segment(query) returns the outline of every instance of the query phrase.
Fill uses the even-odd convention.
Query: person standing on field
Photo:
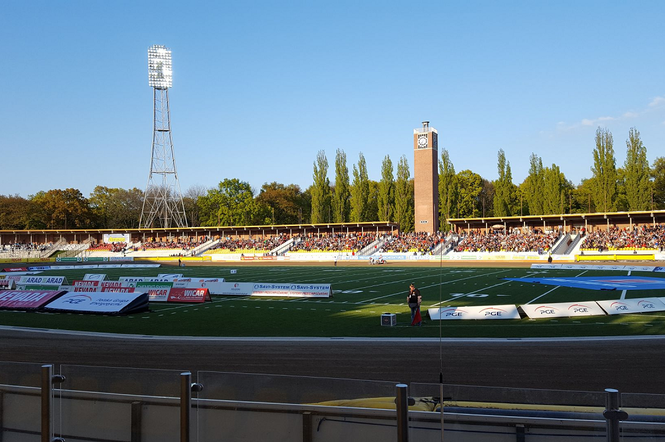
[[[422,297],[419,290],[416,288],[414,283],[411,283],[409,293],[407,297],[407,302],[411,310],[411,325],[422,325],[422,318],[420,312],[420,306],[422,301]]]

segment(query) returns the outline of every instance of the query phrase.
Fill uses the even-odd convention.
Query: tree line
[[[630,129],[626,143],[626,159],[622,167],[617,167],[612,133],[606,129],[598,128],[596,134],[591,178],[584,179],[576,186],[566,178],[558,165],[544,166],[541,158],[532,152],[528,177],[518,185],[513,182],[510,164],[502,148],[497,153],[497,180],[491,181],[468,169],[456,172],[447,150],[443,148],[439,161],[439,209],[441,230],[447,230],[446,219],[455,218],[651,210],[665,208],[665,158],[658,156],[650,167],[647,158],[647,151],[636,128]],[[365,156],[361,153],[349,172],[345,151],[338,149],[335,155],[333,183],[328,179],[329,163],[324,151],[319,151],[313,164],[313,181],[309,188],[302,190],[297,184],[265,183],[257,193],[247,182],[232,178],[223,179],[215,188],[192,187],[182,195],[189,226],[217,226],[379,221],[397,222],[404,232],[414,231],[414,187],[407,158],[404,154],[398,161],[396,170],[388,154],[382,160],[380,181],[369,180]],[[87,198],[77,189],[55,189],[39,192],[26,198],[16,195],[0,195],[0,230],[48,229],[137,228],[142,208],[144,194],[142,190],[97,186]]]

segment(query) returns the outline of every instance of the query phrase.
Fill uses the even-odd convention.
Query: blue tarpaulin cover
[[[542,284],[594,290],[650,290],[665,289],[665,278],[622,276],[607,276],[603,277],[561,277],[539,278],[502,278],[508,280]]]

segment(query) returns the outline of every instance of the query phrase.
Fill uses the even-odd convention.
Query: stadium
[[[233,440],[299,432],[303,440],[390,438],[399,430],[396,383],[409,384],[408,434],[420,440],[436,440],[441,431],[439,398],[443,396],[446,436],[458,441],[498,435],[506,440],[537,440],[554,435],[571,439],[605,433],[605,388],[617,388],[631,418],[621,424],[624,432],[641,441],[660,437],[659,377],[663,342],[662,312],[636,312],[620,315],[533,318],[525,314],[529,305],[550,308],[611,300],[657,299],[663,288],[653,284],[662,262],[662,211],[643,213],[556,217],[450,220],[456,228],[447,234],[400,234],[398,225],[386,223],[262,226],[104,231],[2,231],[4,279],[28,285],[31,276],[37,290],[82,290],[80,285],[95,274],[112,285],[120,280],[156,277],[204,281],[211,295],[201,302],[149,302],[149,308],[130,312],[88,314],[71,310],[1,311],[3,342],[1,359],[5,378],[4,402],[30,408],[25,393],[39,388],[45,369],[74,383],[51,384],[52,412],[59,416],[91,414],[93,424],[64,420],[48,430],[67,439],[100,440],[136,440],[140,437],[175,438],[183,424],[199,441],[221,433]],[[230,295],[215,285],[220,279],[235,287],[245,283],[319,285],[329,287],[324,297]],[[517,319],[437,321],[446,313],[510,305],[519,308]],[[38,434],[37,418],[19,419],[10,413],[3,416],[3,437]],[[413,328],[406,299],[410,282],[421,289],[424,325]],[[182,409],[182,384],[195,386],[183,398],[195,403],[191,416],[164,422],[153,415]],[[596,284],[614,284],[587,290],[561,281],[549,286],[546,278],[581,280],[592,277]],[[131,416],[127,425],[98,426],[99,420],[115,420]],[[164,281],[143,282],[144,291],[157,293]],[[258,419],[261,425],[239,425]],[[236,423],[218,428],[220,421]]]
[[[649,165],[639,131],[630,127],[625,167],[616,169],[611,131],[597,126],[592,177],[575,187],[554,163],[549,168],[532,152],[528,177],[517,187],[503,149],[498,152],[498,179],[491,181],[468,169],[456,173],[446,149],[439,150],[439,132],[426,121],[413,130],[413,177],[405,154],[395,170],[386,152],[379,181],[370,180],[362,151],[350,182],[345,150],[336,148],[334,185],[329,180],[324,145],[337,112],[350,120],[352,101],[334,109],[332,95],[323,100],[324,108],[299,107],[300,127],[265,125],[265,117],[243,120],[241,141],[206,140],[212,146],[224,146],[223,156],[186,150],[194,175],[222,177],[217,187],[181,192],[171,131],[170,90],[173,78],[170,48],[154,44],[148,48],[148,84],[152,90],[152,146],[146,190],[96,186],[88,200],[77,188],[41,190],[27,197],[0,194],[0,441],[88,441],[92,442],[207,441],[490,441],[543,442],[555,440],[665,441],[665,387],[660,380],[665,357],[665,157]],[[211,64],[192,107],[214,100],[214,119],[192,114],[198,133],[230,131],[217,120],[243,114],[240,103],[221,105],[218,87],[241,83],[249,96],[255,88],[250,70],[277,82],[265,90],[276,91],[285,81],[268,68],[243,64],[241,80],[230,81],[212,67],[220,48],[206,47],[197,57]],[[320,142],[310,187],[266,181],[257,196],[248,181],[226,175],[238,164],[272,163],[270,173],[302,174],[302,154],[277,143],[267,157],[258,133],[275,138],[288,127],[301,150]],[[129,132],[90,167],[69,166],[21,171],[21,178],[75,180],[109,171],[114,182],[130,183],[136,157]],[[656,115],[665,98],[653,96],[647,108],[556,127],[558,135],[583,127]],[[385,103],[386,114],[357,104],[365,113],[359,135],[381,118],[384,131],[399,112]],[[99,93],[95,118],[100,120],[129,110],[127,95],[118,110]],[[445,139],[481,167],[488,163],[475,144]],[[98,94],[114,64],[111,50],[94,79]],[[430,114],[426,102],[437,93],[422,78],[416,86],[429,94],[418,106],[418,114]],[[275,114],[289,111],[283,102],[255,101]],[[304,86],[308,78],[294,77],[298,94],[316,96]],[[271,52],[255,47],[241,51],[261,60]],[[383,152],[384,139],[376,130],[370,149]],[[433,51],[419,41],[418,66]],[[578,167],[577,151],[555,156]],[[309,112],[326,123],[322,128],[302,117]],[[76,137],[100,140],[115,135],[108,132]],[[301,51],[299,36],[284,46]],[[386,66],[368,84],[395,69]],[[336,76],[346,70],[327,60]],[[147,22],[162,25],[151,9]],[[28,152],[24,138],[13,150]],[[509,145],[499,137],[488,144]],[[5,171],[15,172],[11,159]],[[90,154],[79,150],[77,160]]]

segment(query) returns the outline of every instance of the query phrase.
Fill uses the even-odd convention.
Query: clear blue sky
[[[517,185],[526,177],[532,151],[542,157],[545,166],[556,163],[575,184],[590,176],[596,127],[607,127],[613,134],[618,167],[623,164],[629,127],[636,127],[641,133],[650,161],[665,154],[665,1],[473,1],[396,2],[384,1],[189,2],[169,1],[6,1],[0,16],[0,153],[0,194],[29,195],[41,190],[75,187],[87,197],[96,185],[144,189],[147,181],[152,135],[152,92],[147,79],[147,47],[157,43],[172,49],[174,76],[170,97],[173,137],[182,191],[194,186],[214,187],[225,177],[248,181],[257,192],[264,182],[297,183],[304,189],[312,183],[312,166],[318,150],[325,150],[330,165],[329,176],[333,182],[335,149],[346,151],[349,171],[363,152],[371,179],[379,180],[381,162],[387,153],[395,164],[405,154],[413,168],[413,131],[426,119],[439,131],[439,145],[448,150],[457,172],[468,168],[491,180],[496,179],[497,150],[504,149]]]

